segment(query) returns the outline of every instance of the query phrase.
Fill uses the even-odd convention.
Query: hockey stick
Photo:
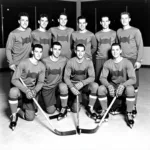
[[[106,116],[114,103],[117,97],[118,96],[115,96],[107,109],[104,115],[98,125],[100,127]]]
[[[99,124],[93,129],[80,129],[82,134],[83,133],[89,134],[97,132],[97,131],[101,125],[109,111],[114,103],[117,97],[115,96],[107,109]]]
[[[76,129],[78,134],[80,134],[81,130],[79,127],[79,95],[76,96],[77,104],[77,122]]]
[[[36,99],[34,98],[32,98],[34,102],[40,110],[42,114],[43,114],[46,119],[51,127],[50,130],[57,135],[63,136],[68,135],[72,135],[76,134],[76,130],[61,132],[63,131],[58,131],[57,129],[53,128],[53,127],[49,119],[41,107],[38,103]],[[26,87],[27,87],[23,80],[21,79],[23,78],[19,78],[22,84]]]
[[[79,95],[77,95],[76,99],[77,97],[77,124],[76,129],[78,134],[82,133],[89,134],[95,133],[98,129],[100,127],[96,126],[96,128],[92,129],[83,129],[79,127]]]

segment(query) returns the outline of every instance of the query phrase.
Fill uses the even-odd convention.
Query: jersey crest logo
[[[124,43],[128,43],[129,45],[130,41],[130,36],[126,37],[120,37],[120,42]]]
[[[30,37],[22,38],[21,36],[22,40],[22,45],[26,44],[31,43],[31,38]]]
[[[109,39],[100,39],[100,43],[103,44],[107,44],[111,45],[111,38]]]
[[[40,37],[40,44],[49,44],[50,40],[48,39],[41,39]]]
[[[66,42],[64,41],[68,42],[69,40],[69,36],[68,35],[66,36],[61,36],[57,35],[57,41],[59,41]]]
[[[86,47],[87,43],[87,39],[82,40],[84,39],[76,39],[75,41],[77,46],[77,44],[84,44]]]
[[[30,69],[27,74],[27,78],[37,79],[38,77],[38,73],[32,72],[30,72]]]
[[[51,75],[58,75],[59,74],[60,76],[61,72],[61,68],[57,69],[50,69],[50,67],[47,71],[48,76]]]

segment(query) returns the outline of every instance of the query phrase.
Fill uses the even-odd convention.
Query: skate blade
[[[57,120],[59,121],[64,119],[68,116],[66,115],[63,117],[58,117]]]
[[[9,126],[12,131],[16,130],[15,129],[15,127],[13,127]]]

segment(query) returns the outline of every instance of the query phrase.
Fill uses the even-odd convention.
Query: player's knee
[[[68,92],[68,88],[66,84],[64,83],[60,83],[59,85],[59,89],[61,94],[67,94]]]
[[[127,86],[126,89],[126,95],[129,96],[134,96],[135,95],[135,91],[133,86]]]
[[[98,88],[98,84],[95,82],[91,83],[90,85],[91,89],[90,87],[92,93],[97,93]]]
[[[98,87],[98,95],[106,95],[107,91],[106,87],[103,85],[102,85]]]
[[[28,121],[33,121],[35,117],[35,111],[27,110],[25,112],[25,119]]]
[[[56,108],[53,104],[52,106],[50,106],[46,108],[46,112],[49,114],[53,114],[56,110]]]
[[[18,88],[14,87],[12,87],[9,92],[9,98],[12,99],[18,99],[18,98],[20,94],[20,92]]]

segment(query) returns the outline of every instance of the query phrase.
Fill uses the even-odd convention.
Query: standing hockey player
[[[102,30],[101,30],[95,34],[97,41],[98,45],[98,49],[96,55],[96,66],[95,64],[96,81],[99,82],[99,79],[100,73],[102,69],[104,63],[108,58],[109,60],[109,54],[107,54],[111,51],[111,47],[112,43],[115,43],[116,37],[116,32],[113,30],[109,28],[110,22],[109,17],[107,16],[102,16],[101,19],[100,23],[102,27]]]
[[[93,108],[96,100],[97,98],[97,94],[98,84],[94,82],[95,78],[95,74],[93,64],[91,60],[85,57],[85,46],[82,44],[77,44],[76,47],[75,54],[76,52],[76,57],[71,58],[67,63],[65,70],[64,79],[69,88],[69,89],[73,94],[74,95],[79,95],[81,91],[82,92],[85,93],[85,92],[89,94],[89,103],[87,108],[87,112],[88,116],[94,119],[97,117],[95,112]],[[76,101],[74,101],[72,107],[73,111],[76,112],[77,112],[76,103]],[[73,98],[69,99],[72,100],[72,99]]]
[[[49,31],[52,35],[52,41],[55,42],[57,41],[61,43],[62,47],[61,54],[61,56],[64,56],[68,58],[69,60],[72,56],[71,45],[71,35],[74,30],[74,29],[71,28],[66,26],[67,22],[68,22],[67,15],[68,14],[62,13],[59,16],[58,23],[59,21],[59,26],[57,27],[53,27],[49,29]]]
[[[60,96],[61,106],[62,107],[59,115],[58,116],[58,120],[59,120],[65,117],[67,113],[68,92],[67,86],[62,80],[63,72],[67,61],[66,57],[60,56],[62,49],[62,47],[60,43],[58,42],[54,42],[51,51],[52,51],[52,55],[48,57],[47,57],[42,60],[46,67],[46,73],[45,82],[43,87],[42,94],[44,101],[46,109],[46,112],[49,114],[53,114],[55,111],[57,102],[56,97],[59,93]]]
[[[120,45],[116,43],[115,43],[113,44],[112,45],[111,51],[113,58],[114,59],[110,59],[105,62],[100,76],[100,81],[102,85],[98,87],[98,95],[100,103],[102,108],[102,112],[99,115],[97,119],[101,119],[105,113],[107,108],[107,97],[108,95],[111,97],[118,96],[116,97],[125,96],[126,98],[126,107],[127,105],[126,112],[126,120],[128,125],[132,127],[134,123],[132,112],[135,99],[134,85],[136,82],[136,78],[134,69],[132,63],[127,59],[122,57],[121,55],[122,51]],[[108,118],[108,114],[106,117],[106,121]]]
[[[35,115],[35,111],[37,108],[34,103],[32,99],[33,98],[38,97],[38,94],[42,87],[44,83],[45,73],[45,67],[43,63],[41,63],[40,58],[41,60],[43,50],[42,46],[38,44],[35,44],[33,47],[32,54],[33,56],[24,60],[21,61],[15,71],[12,78],[12,84],[15,86],[11,88],[9,94],[9,102],[12,115],[11,114],[11,119],[10,128],[14,129],[15,128],[17,123],[18,115],[24,119],[30,121],[31,121],[34,119]],[[22,105],[20,109],[18,106],[18,101],[21,100],[22,100]],[[22,79],[27,86],[26,88],[20,81],[20,78]]]
[[[143,43],[142,36],[140,30],[134,27],[130,26],[130,20],[131,22],[130,14],[128,12],[124,12],[122,13],[121,14],[121,22],[123,26],[123,28],[118,29],[117,33],[118,39],[120,43],[122,51],[122,56],[129,59],[133,64],[133,65],[136,70],[136,75],[137,81],[135,85],[135,103],[133,109],[133,113],[132,111],[134,118],[137,113],[136,106],[138,93],[139,81],[139,70],[141,66],[143,54]]]
[[[83,16],[79,16],[78,19],[78,25],[79,31],[76,31],[72,33],[72,38],[74,47],[74,51],[76,49],[76,45],[78,44],[82,44],[85,45],[85,57],[92,59],[92,56],[96,50],[97,46],[97,44],[96,39],[94,34],[86,29],[87,24],[88,24],[85,17]]]
[[[28,28],[29,22],[29,17],[27,13],[23,12],[22,12],[17,16],[19,17],[18,24],[19,22],[19,27],[11,32],[10,33],[8,37],[7,43],[6,46],[6,54],[7,60],[9,64],[9,68],[14,71],[20,62],[21,61],[26,58],[29,58],[29,55],[31,51],[31,30],[32,29]]]
[[[39,28],[33,31],[32,31],[31,35],[32,35],[33,44],[41,44],[43,47],[43,53],[42,58],[48,57],[49,56],[49,52],[51,47],[51,35],[46,29],[46,28],[48,24],[48,15],[46,14],[41,14],[39,20],[38,19],[39,27]]]

